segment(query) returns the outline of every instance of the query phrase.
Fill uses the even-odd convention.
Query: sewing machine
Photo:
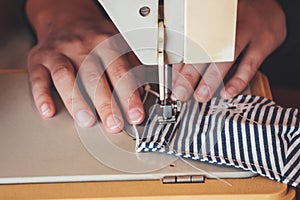
[[[141,62],[145,65],[158,65],[159,89],[159,101],[161,109],[158,113],[160,123],[164,123],[175,122],[177,113],[180,112],[181,103],[172,101],[170,97],[172,89],[172,64],[183,63],[189,64],[233,61],[234,57],[236,18],[237,0],[210,1],[204,0],[149,0],[145,1],[135,0],[124,1],[114,0],[98,0],[102,5],[122,35]]]
[[[178,159],[162,168],[145,173],[132,173],[121,171],[96,159],[100,155],[109,151],[107,158],[114,158],[116,165],[120,167],[129,166],[143,170],[150,165],[143,165],[134,163],[127,157],[115,154],[109,149],[102,149],[104,141],[103,136],[110,137],[110,142],[115,142],[116,147],[128,151],[128,147],[134,147],[134,141],[127,135],[114,135],[99,131],[99,125],[89,129],[79,130],[74,124],[71,118],[60,102],[59,98],[55,98],[58,107],[56,117],[50,120],[43,120],[34,107],[28,84],[28,77],[26,73],[0,71],[0,88],[2,92],[0,99],[1,112],[6,113],[0,120],[1,133],[0,158],[0,199],[86,199],[90,198],[125,199],[137,198],[142,199],[163,199],[167,198],[178,199],[218,199],[222,198],[239,199],[251,198],[258,199],[292,199],[295,195],[294,190],[288,190],[288,186],[260,177],[253,177],[253,173],[232,168],[193,161],[192,166]],[[171,74],[170,68],[173,63],[207,63],[233,60],[236,22],[236,8],[237,0],[210,1],[206,0],[164,0],[160,5],[158,0],[99,0],[131,48],[143,64],[150,65],[158,65],[158,70],[160,89],[160,101],[162,105],[161,123],[172,122],[178,109],[177,103],[169,100]],[[267,81],[262,75],[258,74],[249,86],[252,94],[264,96],[271,98]],[[193,177],[202,177],[199,183],[192,183]],[[92,153],[93,149],[100,152]],[[224,182],[214,177],[222,178]],[[164,155],[155,154],[155,157]],[[136,149],[132,148],[133,154]]]

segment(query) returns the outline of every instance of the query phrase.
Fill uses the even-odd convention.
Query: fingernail
[[[173,91],[174,93],[175,98],[179,100],[184,100],[187,94],[187,92],[186,88],[185,88],[182,86],[179,86],[175,87]]]
[[[112,130],[119,128],[121,124],[121,120],[115,115],[111,115],[107,118],[106,123],[108,128]]]
[[[230,87],[226,89],[226,92],[232,96],[236,94],[236,89],[234,87]]]
[[[229,87],[225,89],[224,98],[227,99],[233,98],[236,94],[236,88],[232,87]]]
[[[141,122],[141,121],[143,117],[142,113],[139,109],[135,108],[133,110],[132,108],[129,112],[129,117],[132,124],[133,122],[133,124]]]
[[[76,113],[76,118],[80,126],[81,125],[83,127],[87,127],[91,125],[91,122],[93,118],[88,111],[82,110]]]
[[[44,116],[48,116],[50,113],[50,109],[48,104],[44,103],[44,105],[43,103],[40,109],[41,114]]]
[[[199,89],[197,93],[197,95],[201,98],[207,98],[210,92],[209,87],[205,85],[202,85]]]

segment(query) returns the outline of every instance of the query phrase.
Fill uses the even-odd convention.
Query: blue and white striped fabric
[[[155,112],[152,112],[146,125],[139,145],[136,151],[157,151],[170,153],[200,161],[207,161],[212,163],[225,164],[252,171],[271,179],[297,187],[299,187],[300,177],[300,118],[298,110],[292,108],[286,109],[277,105],[272,101],[262,97],[247,95],[240,95],[230,100],[224,100],[217,98],[213,98],[209,103],[198,103],[193,100],[183,104],[182,110],[176,124],[159,125]]]

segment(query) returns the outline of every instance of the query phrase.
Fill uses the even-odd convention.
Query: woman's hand
[[[52,97],[50,91],[51,84],[53,83],[66,107],[69,112],[79,125],[83,127],[91,127],[95,122],[96,118],[78,88],[76,81],[76,76],[82,63],[92,49],[100,43],[106,40],[118,32],[114,26],[99,10],[96,4],[91,0],[27,0],[27,10],[28,16],[32,24],[36,31],[38,43],[31,51],[28,58],[28,67],[34,100],[37,108],[44,118],[49,118],[55,115],[55,105]],[[124,125],[124,120],[111,91],[110,83],[114,88],[122,77],[124,84],[115,88],[116,93],[128,122],[135,124],[141,123],[144,118],[144,112],[143,108],[133,75],[129,72],[130,66],[126,56],[114,56],[119,57],[111,63],[101,62],[110,66],[95,65],[95,63],[91,66],[82,66],[80,77],[84,85],[89,84],[96,87],[86,87],[87,92],[92,100],[97,111],[106,130],[112,133],[116,133],[122,130]],[[118,55],[114,47],[107,46],[107,51],[103,50],[104,55],[109,53]]]
[[[226,99],[234,97],[243,91],[249,83],[266,57],[282,44],[286,36],[286,26],[285,15],[282,9],[276,0],[239,0],[238,5],[237,32],[236,39],[235,58],[234,62],[218,63],[214,66],[212,65],[207,67],[204,65],[176,65],[174,70],[181,75],[174,76],[178,79],[172,81],[174,82],[172,98],[186,101],[194,91],[194,98],[200,102],[205,102],[209,100],[223,81],[225,76],[234,65],[236,63],[237,65],[237,69],[220,93],[221,97]],[[205,71],[202,78],[199,74]],[[236,61],[239,56],[240,58],[238,64]]]

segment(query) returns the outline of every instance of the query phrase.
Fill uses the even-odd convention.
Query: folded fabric
[[[254,172],[274,180],[294,186],[299,188],[300,176],[300,140],[299,113],[297,109],[290,108],[286,109],[277,105],[272,101],[262,97],[247,95],[240,95],[232,99],[226,101],[215,97],[209,103],[199,103],[193,100],[183,104],[181,112],[176,123],[163,125],[158,123],[156,112],[152,111],[144,129],[137,151],[157,151],[169,153],[191,159],[233,166]]]

